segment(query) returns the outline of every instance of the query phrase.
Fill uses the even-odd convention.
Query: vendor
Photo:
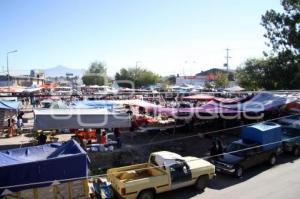
[[[113,130],[114,134],[114,135],[116,139],[117,143],[117,147],[120,148],[121,148],[121,144],[122,146],[121,141],[120,129],[118,128],[114,128],[114,132]]]
[[[108,143],[107,139],[107,135],[105,130],[103,130],[101,135],[100,144],[104,144],[104,145]]]
[[[11,116],[8,120],[8,137],[11,137],[16,135],[16,123],[15,118],[14,120]]]
[[[98,128],[96,130],[96,137],[97,143],[100,143],[101,141],[101,130],[102,129]]]
[[[41,132],[37,139],[38,139],[38,145],[41,145],[46,144],[47,138],[47,136],[42,132]]]

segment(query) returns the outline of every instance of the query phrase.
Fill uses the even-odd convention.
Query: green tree
[[[216,74],[215,84],[216,88],[224,88],[228,86],[229,82],[228,77],[228,75],[229,74],[220,72]]]
[[[160,81],[160,76],[156,74],[151,71],[145,69],[133,67],[127,69],[123,68],[119,71],[121,72],[116,73],[115,78],[117,80],[126,80],[123,82],[119,81],[118,85],[125,87],[131,87],[132,85],[125,82],[125,81],[129,81],[134,83],[135,88],[139,88],[143,86],[147,86],[153,84],[154,84]]]
[[[237,68],[236,73],[239,85],[240,85],[248,90],[257,90],[262,88],[263,87],[262,82],[264,78],[264,70],[265,60],[263,59],[248,59],[244,64],[242,67]]]
[[[282,13],[271,10],[267,11],[262,17],[262,25],[266,30],[266,34],[264,35],[269,41],[268,45],[272,47],[271,55],[268,55],[265,53],[269,60],[270,65],[268,73],[274,81],[274,89],[300,89],[299,79],[300,73],[300,0],[282,0],[281,4],[283,7],[283,11]]]
[[[263,88],[270,90],[285,89],[299,89],[300,87],[300,32],[300,0],[282,0],[281,3],[283,7],[283,12],[277,12],[273,10],[267,11],[262,17],[262,26],[266,29],[266,33],[263,35],[270,41],[266,44],[273,49],[268,53],[264,52],[266,58],[260,59],[248,59],[243,66],[237,70],[237,74],[238,80],[241,86],[252,90]]]
[[[99,62],[95,61],[96,62],[92,62],[88,70],[82,78],[83,83],[86,85],[104,85],[107,79],[107,75],[106,72],[107,70],[104,63],[103,62]]]
[[[281,4],[283,7],[284,13],[277,12],[273,10],[268,10],[262,17],[262,25],[266,30],[266,34],[264,35],[269,41],[269,46],[272,46],[274,52],[282,52],[289,51],[294,54],[299,55],[300,45],[300,30],[299,26],[300,22],[300,0],[281,0]]]
[[[166,78],[166,83],[172,85],[176,84],[176,76],[175,75],[171,75]]]

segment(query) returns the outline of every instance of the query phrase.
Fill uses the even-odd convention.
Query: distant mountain
[[[63,66],[59,65],[60,66],[52,67],[54,68],[44,69],[45,76],[48,77],[55,77],[66,76],[66,73],[71,73],[74,75],[72,76],[77,76],[82,77],[85,71],[86,70],[80,69],[76,69]]]

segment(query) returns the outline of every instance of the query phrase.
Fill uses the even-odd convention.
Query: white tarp
[[[162,152],[158,152],[154,153],[155,157],[155,160],[158,165],[162,167],[163,166],[169,167],[170,166],[174,164],[176,164],[176,160],[183,160],[183,157],[175,153],[170,152],[166,151],[160,151]]]
[[[111,112],[105,109],[34,109],[34,128],[43,130],[50,129],[68,129],[91,128],[123,128],[131,126],[131,121],[127,113],[119,113]]]
[[[239,86],[232,86],[234,87],[226,88],[225,87],[225,91],[234,92],[244,91],[245,89]]]

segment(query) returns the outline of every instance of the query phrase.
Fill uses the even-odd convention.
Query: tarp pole
[[[85,196],[88,197],[89,197],[89,190],[88,181],[89,180],[85,179],[83,180],[82,180],[84,191]]]
[[[37,188],[33,188],[33,195],[34,199],[38,199],[39,198],[38,189]]]
[[[20,192],[17,192],[16,194],[16,198],[18,199],[22,198],[19,196],[21,196]]]
[[[72,186],[72,182],[68,182],[68,195],[69,197],[67,198],[72,199],[73,191]]]
[[[54,199],[58,199],[58,189],[57,185],[53,185],[53,190],[54,198],[53,196]]]

